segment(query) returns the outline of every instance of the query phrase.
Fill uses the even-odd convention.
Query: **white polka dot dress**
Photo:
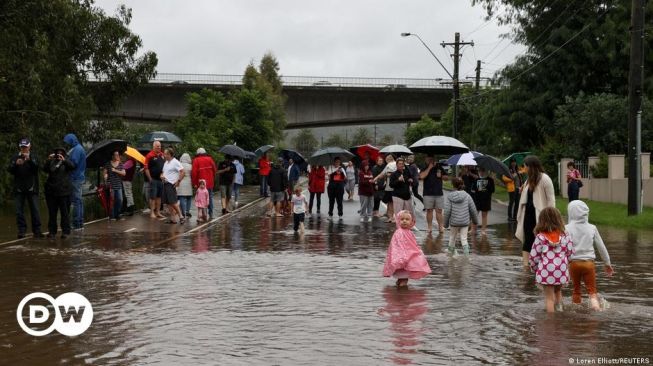
[[[568,264],[568,259],[574,252],[572,240],[566,233],[561,233],[558,243],[552,243],[544,234],[537,234],[528,260],[531,268],[536,274],[535,279],[537,284],[550,285],[561,285],[565,284],[569,281]]]

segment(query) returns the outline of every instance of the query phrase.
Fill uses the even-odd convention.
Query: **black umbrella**
[[[510,171],[506,165],[502,162],[496,158],[488,155],[482,155],[484,156],[479,156],[474,159],[479,167],[485,168],[486,170],[495,172],[499,176],[504,175],[507,177],[511,177]]]
[[[226,145],[221,148],[220,148],[219,152],[228,155],[243,158],[243,160],[246,156],[246,151],[243,149],[235,145]]]
[[[90,169],[102,167],[111,160],[113,152],[117,150],[121,153],[124,153],[127,147],[127,143],[125,140],[115,139],[111,139],[109,140],[105,140],[94,145],[90,148],[86,154],[86,166]]]
[[[311,165],[315,165],[328,166],[332,164],[334,159],[337,157],[341,159],[341,161],[348,161],[354,158],[354,154],[346,150],[339,147],[329,147],[318,150],[310,157],[309,162]]]
[[[247,159],[252,160],[257,158],[258,156],[253,152],[249,151],[245,151],[246,154],[245,159]]]
[[[172,133],[164,131],[156,131],[145,134],[138,142],[145,143],[150,143],[156,141],[164,142],[169,143],[180,143],[183,141],[179,137]]]
[[[422,138],[410,146],[410,149],[415,152],[425,153],[431,155],[451,155],[469,152],[469,148],[457,139],[450,137],[437,135],[439,136],[431,136]]]
[[[264,145],[256,149],[254,153],[259,157],[261,156],[268,151],[274,148],[274,146],[272,145]]]
[[[283,158],[285,160],[293,159],[293,161],[299,164],[300,164],[306,161],[306,159],[298,152],[293,150],[287,149],[282,149],[279,156]]]

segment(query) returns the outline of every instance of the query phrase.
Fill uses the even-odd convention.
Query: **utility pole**
[[[628,215],[637,215],[641,213],[641,123],[644,56],[644,0],[632,0],[631,23],[630,31],[631,39],[630,56],[629,79],[629,90],[628,145]]]
[[[452,55],[454,59],[453,87],[454,89],[454,103],[453,126],[453,137],[457,139],[458,128],[457,123],[458,125],[459,108],[460,100],[459,102],[460,95],[459,74],[460,50],[461,46],[470,45],[474,45],[473,41],[471,42],[460,42],[460,33],[456,31],[454,41],[453,43],[448,43],[442,42],[441,44],[444,49],[447,46],[454,46],[454,52]]]
[[[481,64],[481,60],[477,60],[477,65],[475,71],[476,71],[475,84],[475,91],[477,95],[479,94],[480,82]]]

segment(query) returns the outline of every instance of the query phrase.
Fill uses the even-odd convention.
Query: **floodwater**
[[[569,364],[573,360],[619,357],[650,357],[653,328],[653,273],[650,262],[653,252],[653,233],[601,229],[617,272],[611,279],[599,268],[598,287],[610,306],[601,313],[570,305],[570,288],[565,289],[565,312],[548,315],[543,311],[542,295],[533,283],[533,274],[522,272],[519,245],[511,239],[507,224],[493,227],[486,238],[474,237],[471,257],[445,255],[446,235],[432,238],[417,233],[434,273],[420,281],[412,281],[407,290],[397,290],[392,279],[380,277],[391,228],[381,223],[362,225],[347,216],[345,222],[307,221],[307,232],[302,236],[293,233],[291,220],[240,216],[175,240],[165,241],[167,233],[132,233],[88,239],[72,237],[70,241],[11,246],[0,250],[0,363],[13,365],[54,364],[299,365]],[[25,334],[16,323],[16,306],[24,296],[39,290],[55,297],[70,290],[85,295],[94,306],[94,323],[79,337],[66,337],[55,333],[38,338]]]

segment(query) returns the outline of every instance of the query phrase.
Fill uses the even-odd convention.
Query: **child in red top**
[[[536,237],[529,258],[529,263],[532,271],[536,273],[536,283],[544,288],[545,303],[547,312],[552,312],[557,309],[562,311],[562,302],[561,287],[569,282],[569,257],[574,253],[573,244],[570,236],[565,231],[565,226],[559,211],[553,207],[547,207],[540,212],[538,223],[534,230]]]

